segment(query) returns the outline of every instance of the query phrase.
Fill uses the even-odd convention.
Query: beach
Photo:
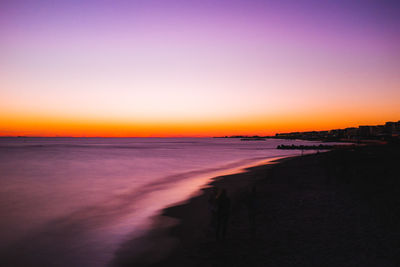
[[[398,144],[384,146],[364,146],[284,159],[272,164],[251,167],[240,173],[222,176],[214,178],[210,184],[187,202],[165,209],[162,215],[155,218],[153,223],[158,226],[143,239],[142,250],[133,255],[131,245],[139,241],[127,242],[120,247],[113,261],[113,266],[398,266],[397,256],[400,248],[400,200],[399,196],[400,188],[398,166],[400,155]],[[208,201],[214,188],[225,188],[232,203],[225,240],[216,240],[215,229],[210,225],[211,217]],[[246,202],[253,187],[255,187],[254,225],[249,220],[249,208]]]

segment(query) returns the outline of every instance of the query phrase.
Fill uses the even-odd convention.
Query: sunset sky
[[[247,134],[272,134],[279,132],[341,128],[366,124],[379,124],[400,118],[400,2],[384,0],[279,0],[224,0],[173,0],[131,0],[71,0],[67,1],[41,0],[0,0],[0,136],[205,136]]]

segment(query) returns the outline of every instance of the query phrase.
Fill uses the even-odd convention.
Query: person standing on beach
[[[227,227],[230,214],[230,207],[231,205],[230,200],[225,189],[222,189],[219,194],[217,198],[217,220],[216,239],[219,240],[224,240],[226,235]]]
[[[210,226],[214,229],[212,230],[216,229],[217,219],[217,201],[218,189],[219,188],[215,187],[211,189],[211,192],[208,201],[208,209],[210,213]]]

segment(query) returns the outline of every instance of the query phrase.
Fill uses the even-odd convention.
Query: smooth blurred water
[[[4,262],[11,265],[90,266],[105,266],[112,258],[119,245],[128,238],[138,236],[148,231],[150,218],[165,207],[186,199],[211,178],[230,170],[256,163],[269,158],[292,155],[300,152],[275,149],[278,144],[308,144],[312,142],[300,141],[271,140],[263,141],[241,141],[237,139],[202,138],[27,138],[0,138],[0,255]]]

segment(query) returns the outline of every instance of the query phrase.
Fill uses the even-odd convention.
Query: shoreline
[[[366,146],[286,158],[275,163],[247,168],[245,172],[217,177],[212,179],[208,187],[201,189],[202,194],[195,196],[187,202],[166,209],[155,223],[161,226],[151,232],[147,239],[137,240],[143,250],[138,255],[132,255],[133,243],[127,242],[116,254],[113,262],[113,266],[290,266],[398,266],[398,255],[400,251],[400,180],[398,174],[398,162],[400,162],[400,146],[394,145]],[[227,189],[232,204],[226,240],[222,242],[215,239],[215,232],[210,226],[210,214],[208,210],[208,197],[212,187],[216,186]],[[254,229],[249,222],[248,211],[243,201],[252,184],[256,184],[257,208]]]
[[[217,187],[226,189],[230,195],[235,199],[251,188],[254,183],[263,178],[263,173],[273,166],[294,158],[301,157],[301,155],[289,155],[269,158],[256,163],[248,164],[238,168],[224,171],[224,174],[209,178],[209,182],[202,186],[187,199],[162,209],[160,214],[154,216],[152,220],[152,226],[150,231],[142,236],[129,241],[122,245],[111,264],[111,266],[153,266],[163,265],[163,261],[167,259],[178,250],[187,243],[192,243],[200,236],[207,239],[214,239],[214,235],[200,231],[194,231],[185,227],[195,224],[200,225],[198,229],[206,228],[209,220],[208,202],[208,198],[212,190]],[[194,218],[191,213],[192,209],[197,209],[197,216]],[[135,253],[132,255],[132,248],[135,248]]]

